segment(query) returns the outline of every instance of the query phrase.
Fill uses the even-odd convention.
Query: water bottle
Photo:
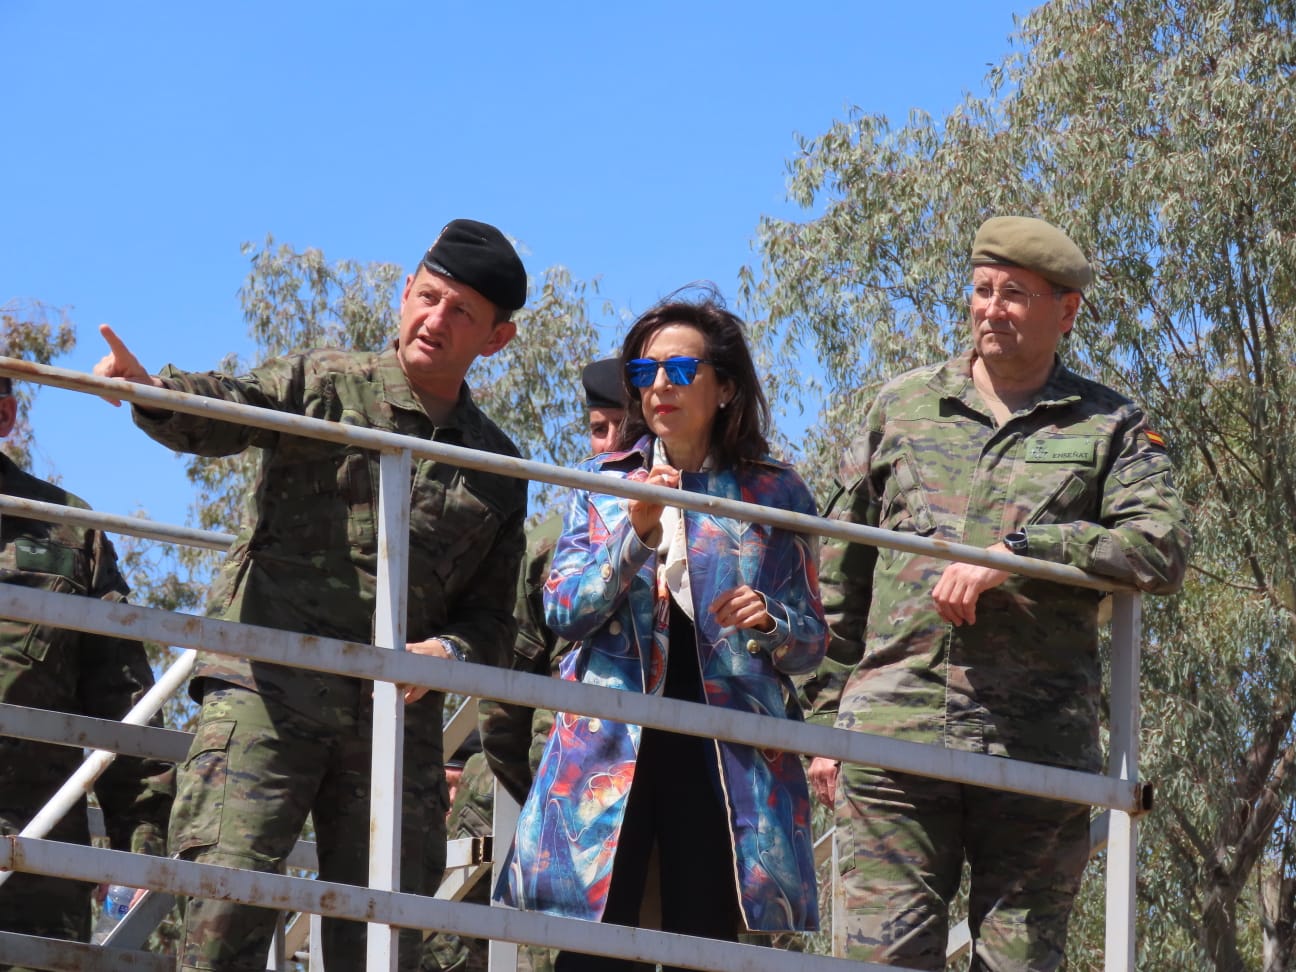
[[[95,923],[92,938],[93,944],[102,944],[129,912],[136,890],[135,888],[114,884],[108,887],[103,903],[102,909]]]

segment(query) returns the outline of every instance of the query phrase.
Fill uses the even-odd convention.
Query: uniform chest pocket
[[[476,572],[480,559],[488,556],[504,515],[488,492],[479,489],[452,466],[423,460],[416,471],[411,506],[410,535],[410,584],[417,584],[420,576],[430,573],[438,578],[447,595],[466,586]]]
[[[1093,505],[1087,497],[1089,483],[1074,471],[1068,471],[1055,486],[1051,483],[1043,484],[1045,488],[1052,487],[1043,500],[1037,503],[1026,519],[1025,524],[1038,524],[1072,522],[1079,519],[1095,519],[1095,512],[1089,508]]]
[[[887,481],[883,497],[880,525],[884,528],[902,532],[913,532],[920,536],[928,536],[936,530],[936,523],[930,507],[927,491],[922,481],[915,460],[905,452],[892,462],[892,474]]]
[[[363,452],[330,451],[323,454],[278,456],[274,461],[260,500],[260,513],[264,526],[279,540],[291,539],[296,548],[304,550],[341,549],[344,544],[371,549],[377,547],[374,532],[374,496],[368,458]]]
[[[4,583],[50,592],[83,595],[87,593],[88,566],[84,551],[46,540],[18,537],[11,546],[15,570],[5,571],[0,578]],[[0,622],[0,633],[7,644],[15,646],[20,653],[38,662],[57,657],[57,653],[73,643],[77,634],[66,629],[45,625],[37,625],[5,619]]]

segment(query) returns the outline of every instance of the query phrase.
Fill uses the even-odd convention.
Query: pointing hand
[[[112,378],[119,378],[156,387],[165,387],[163,382],[149,373],[115,333],[108,324],[100,324],[99,331],[109,346],[109,353],[94,366],[93,373],[98,376]],[[120,406],[121,400],[108,398],[111,405]]]

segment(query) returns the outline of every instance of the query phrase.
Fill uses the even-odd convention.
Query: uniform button
[[[759,654],[761,650],[761,646],[755,639],[747,641],[746,648],[749,653],[753,655]]]
[[[592,733],[598,733],[601,729],[601,720],[597,718],[590,718],[588,724],[589,731]]]
[[[611,565],[606,563],[601,566],[600,573],[603,580],[610,580],[612,576],[613,572]]]
[[[618,620],[612,619],[608,625],[608,632],[613,635],[621,634],[622,628]]]

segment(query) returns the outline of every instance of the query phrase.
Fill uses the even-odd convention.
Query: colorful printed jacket
[[[1176,591],[1186,571],[1191,540],[1165,446],[1137,406],[1111,389],[1076,375],[1058,361],[1035,401],[998,427],[973,387],[970,352],[943,364],[916,369],[882,388],[842,465],[843,502],[833,515],[840,520],[986,548],[1011,531],[1025,529],[1031,557],[1067,564],[1158,595]],[[980,596],[975,624],[955,627],[939,618],[930,593],[949,562],[937,558],[833,541],[823,547],[823,597],[832,632],[829,656],[805,688],[814,721],[919,742],[1090,771],[1099,768],[1099,592],[1016,575]]]
[[[690,510],[684,516],[690,581],[697,610],[697,643],[708,704],[800,720],[790,676],[814,670],[825,653],[827,633],[818,591],[816,538]],[[517,907],[591,920],[601,918],[641,736],[641,727],[560,712],[519,823],[515,843],[495,896]],[[657,554],[636,536],[623,498],[577,490],[569,508],[545,594],[546,621],[559,636],[581,641],[562,662],[562,676],[570,681],[661,695],[669,652],[666,595],[656,582]],[[734,845],[741,910],[752,931],[813,930],[818,923],[808,792],[800,756],[718,741],[716,748]],[[815,515],[815,504],[802,480],[789,466],[769,459],[729,471],[682,474],[681,489]],[[704,605],[743,582],[764,594],[776,627],[771,633],[742,630],[724,635]],[[585,470],[644,481],[651,449],[647,438],[630,451],[606,454],[581,465]]]

